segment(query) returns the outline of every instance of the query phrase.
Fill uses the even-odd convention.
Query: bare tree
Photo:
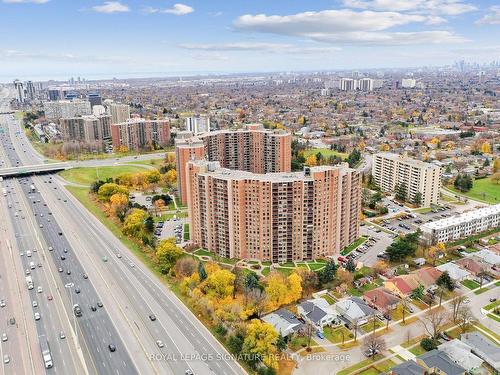
[[[310,347],[312,336],[315,330],[314,326],[309,322],[306,322],[306,324],[304,328],[304,333],[308,340],[307,348],[309,349]]]
[[[459,310],[466,298],[466,297],[462,295],[458,295],[457,297],[453,298],[452,302],[451,300],[452,314],[452,319],[455,324],[457,321],[458,314]]]
[[[261,317],[264,311],[266,304],[266,300],[267,296],[265,292],[259,288],[254,288],[249,294],[249,298],[250,300],[254,306],[255,310],[255,312],[259,318]]]
[[[355,318],[352,323],[352,326],[354,334],[354,341],[358,340],[357,339],[357,332],[359,323],[359,319],[357,318]]]
[[[409,307],[410,303],[408,297],[404,296],[401,299],[400,304],[402,311],[402,322],[405,323],[405,317],[406,311]]]
[[[373,359],[377,353],[379,353],[384,350],[385,350],[386,346],[385,340],[381,337],[376,335],[377,334],[370,334],[363,339],[362,346],[363,352]]]
[[[424,328],[429,335],[434,340],[438,339],[439,335],[441,334],[443,325],[447,322],[447,315],[444,309],[440,308],[433,308],[435,309],[428,310],[422,318],[421,321]]]
[[[462,333],[466,332],[473,318],[473,315],[471,310],[469,306],[465,305],[462,305],[459,309],[457,315],[457,320],[459,328]]]

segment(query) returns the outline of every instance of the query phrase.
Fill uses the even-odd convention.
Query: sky
[[[496,0],[216,0],[186,0],[181,2],[160,0],[0,0],[0,81],[17,78],[39,80],[75,77],[100,78],[221,73],[389,68],[447,65],[459,60],[482,63],[500,59],[500,2]]]

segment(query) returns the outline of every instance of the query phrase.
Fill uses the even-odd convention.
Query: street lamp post
[[[74,287],[74,283],[67,283],[66,285],[65,283],[65,288],[67,288],[69,290],[70,294],[70,301],[72,308],[74,323],[74,328],[76,340],[76,344],[77,348],[79,348],[79,344],[77,326],[76,317],[73,310],[73,305],[74,307],[73,301],[73,297],[72,288]]]

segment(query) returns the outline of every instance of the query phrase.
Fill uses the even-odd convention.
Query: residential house
[[[297,308],[299,315],[319,329],[321,329],[325,326],[335,324],[339,324],[338,314],[332,306],[323,298],[316,298],[309,300],[305,301],[299,304]]]
[[[384,287],[393,293],[397,295],[402,298],[410,296],[413,290],[417,288],[419,285],[418,281],[411,275],[399,275],[401,276],[396,276],[384,281]]]
[[[425,375],[427,370],[418,364],[413,360],[409,360],[407,361],[402,363],[392,368],[388,373],[390,375]]]
[[[492,266],[500,266],[500,256],[493,252],[487,249],[483,249],[479,251],[475,253],[474,252],[472,256],[480,258],[485,262],[491,265]]]
[[[481,258],[471,257],[464,257],[454,262],[463,269],[466,270],[475,276],[479,275],[481,272],[486,271],[491,267],[490,265],[484,262]]]
[[[482,334],[478,332],[472,332],[460,335],[460,341],[468,345],[473,353],[482,359],[490,366],[496,371],[500,371],[500,347],[494,344],[487,338]]]
[[[394,310],[397,306],[400,300],[388,290],[382,287],[380,287],[364,293],[363,298],[368,305],[380,311],[383,311],[387,309]]]
[[[364,301],[360,298],[356,297],[350,297],[344,299],[340,301],[335,304],[335,308],[338,313],[342,319],[351,326],[357,325],[358,326],[367,323],[370,317],[376,314],[376,310],[372,308]]]
[[[471,273],[466,270],[463,269],[456,264],[451,262],[450,262],[437,266],[436,268],[443,272],[447,271],[450,277],[450,278],[457,282],[463,281],[463,280],[472,278],[472,277]]]
[[[437,279],[441,276],[442,272],[434,267],[424,267],[411,272],[411,274],[419,284],[424,286],[427,289],[435,285]]]
[[[270,324],[284,337],[288,336],[299,331],[303,327],[303,323],[297,319],[297,317],[285,308],[282,308],[261,318],[262,320]]]
[[[446,353],[451,360],[457,364],[464,368],[471,373],[476,373],[481,366],[483,362],[483,360],[471,352],[471,347],[465,343],[457,339],[453,339],[455,340],[448,341],[438,346],[438,349]]]
[[[356,288],[358,288],[367,284],[371,283],[373,280],[374,279],[370,276],[364,276],[366,277],[362,277],[359,279],[354,281],[353,284]]]
[[[443,351],[436,349],[429,351],[416,358],[417,365],[418,364],[426,369],[427,373],[431,373],[447,375],[466,375],[466,369],[452,361],[448,355]]]

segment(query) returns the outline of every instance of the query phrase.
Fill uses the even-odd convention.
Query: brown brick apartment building
[[[263,124],[247,124],[243,129],[235,130],[223,130],[205,133],[193,138],[189,133],[182,133],[176,140],[176,157],[179,195],[183,204],[187,204],[186,177],[186,166],[188,161],[205,158],[210,161],[218,161],[222,168],[259,173],[287,172],[291,170],[291,135],[283,131],[273,131],[264,129]]]
[[[168,144],[170,140],[170,125],[169,120],[151,120],[139,118],[133,118],[124,122],[111,125],[111,130],[112,144],[114,149],[124,146],[131,150],[139,151],[139,150],[152,147],[155,143],[159,146],[164,146]]]
[[[335,255],[343,248],[359,237],[359,216],[361,201],[361,178],[358,172],[345,166],[329,166],[305,168],[303,172],[288,172],[260,174],[221,167],[221,163],[203,160],[188,161],[186,171],[186,193],[188,201],[191,239],[195,245],[211,250],[223,257],[254,259],[277,262],[297,261]]]

